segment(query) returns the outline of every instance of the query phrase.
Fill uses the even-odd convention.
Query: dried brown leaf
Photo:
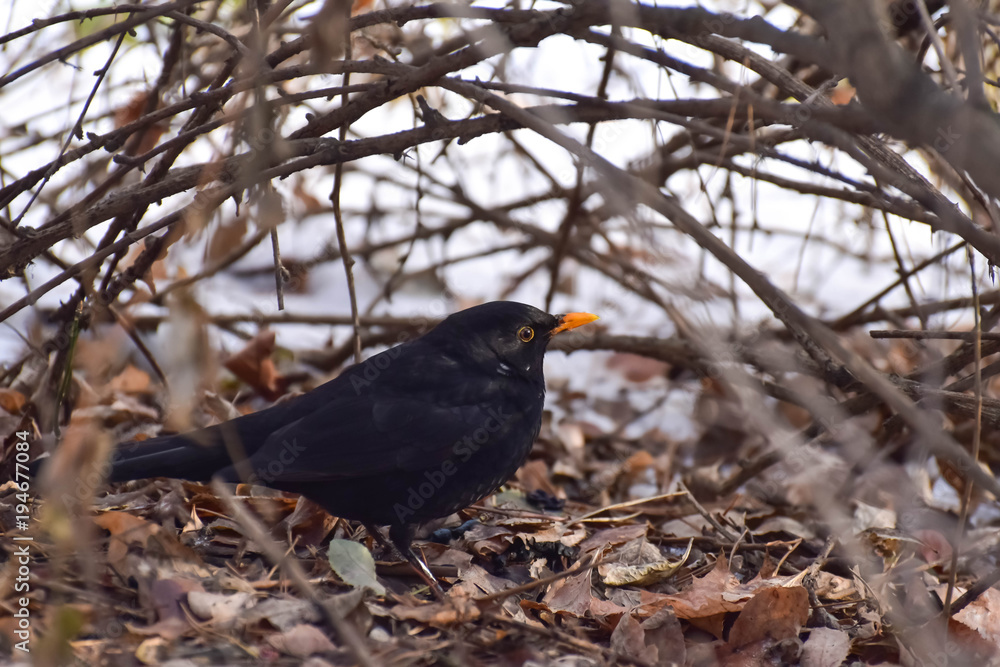
[[[227,359],[224,364],[227,369],[254,389],[259,394],[268,400],[276,400],[286,386],[284,380],[278,373],[271,357],[275,349],[276,333],[272,330],[266,330],[261,332],[247,343],[241,350]]]
[[[16,390],[7,388],[0,388],[0,408],[11,414],[17,414],[21,412],[27,400],[25,396],[20,392]]]
[[[554,582],[550,587],[543,599],[543,603],[556,612],[563,612],[580,617],[584,616],[590,609],[592,596],[591,583],[591,571],[587,569],[579,573]]]
[[[579,545],[581,553],[589,553],[599,549],[618,546],[646,535],[649,527],[645,524],[633,524],[600,530]]]
[[[239,247],[246,233],[247,227],[247,216],[235,216],[224,222],[213,227],[205,252],[205,261],[213,263],[217,262],[225,258],[235,249]]]
[[[729,638],[730,645],[734,648],[740,648],[761,640],[768,639],[779,641],[797,636],[800,630],[808,620],[809,612],[809,596],[805,588],[801,586],[792,587],[771,587],[760,591],[747,603],[733,625]]]
[[[445,627],[474,621],[480,617],[480,609],[473,600],[465,596],[464,591],[456,591],[452,588],[446,600],[418,606],[408,607],[401,605],[396,605],[389,609],[390,615],[399,620],[411,620],[439,627]]]
[[[111,534],[108,551],[108,560],[113,566],[122,563],[128,551],[129,546],[136,545],[145,548],[146,544],[150,537],[160,532],[161,526],[126,512],[118,511],[110,511],[98,515],[94,519],[95,523],[106,530]]]
[[[655,600],[658,610],[666,602],[672,606],[677,617],[689,621],[721,638],[722,634],[722,622],[726,613],[743,610],[745,602],[738,599],[727,599],[726,592],[739,586],[739,581],[729,572],[728,561],[724,556],[720,556],[714,568],[705,577],[693,579],[691,586],[679,594],[658,596]]]
[[[652,663],[656,663],[658,656],[657,647],[647,647],[645,640],[645,631],[638,621],[630,614],[624,614],[615,628],[610,638],[610,648],[617,654]]]
[[[153,390],[149,374],[142,370],[130,364],[120,373],[111,380],[108,385],[111,390],[132,394],[150,394]]]

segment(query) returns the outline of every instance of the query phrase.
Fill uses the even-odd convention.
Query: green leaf
[[[355,588],[368,588],[380,596],[386,593],[385,589],[377,580],[375,574],[375,562],[371,554],[363,545],[349,540],[335,539],[330,542],[328,553],[329,562],[335,573],[345,582]]]

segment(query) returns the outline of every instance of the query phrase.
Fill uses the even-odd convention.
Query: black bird
[[[377,354],[304,395],[253,414],[198,431],[121,445],[113,458],[110,480],[116,482],[152,477],[171,477],[199,481],[214,477],[227,482],[251,482],[306,496],[334,515],[362,522],[376,538],[371,524],[390,526],[390,541],[431,583],[433,578],[410,548],[416,524],[451,514],[496,491],[526,459],[540,428],[544,398],[543,357],[550,337],[598,319],[589,313],[550,315],[531,306],[512,302],[491,302],[451,315],[426,335]],[[229,452],[243,452],[235,463]]]

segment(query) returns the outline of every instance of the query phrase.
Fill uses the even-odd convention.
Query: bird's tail
[[[239,433],[225,424],[190,433],[159,437],[144,441],[123,443],[119,445],[113,455],[108,480],[113,483],[152,477],[166,477],[198,481],[208,481],[218,471],[231,465],[230,451],[237,456],[242,455]]]
[[[250,457],[277,427],[300,418],[322,404],[324,397],[323,393],[314,392],[217,425],[183,434],[164,436],[143,441],[120,443],[112,456],[108,481],[119,482],[156,477],[169,477],[194,481],[207,481],[216,476],[225,481],[241,481],[247,471],[237,470],[243,463],[233,465]],[[41,461],[35,461],[36,469],[41,465]]]

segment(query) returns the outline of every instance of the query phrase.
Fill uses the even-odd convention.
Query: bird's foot
[[[438,600],[445,600],[444,591],[425,562],[416,555],[411,546],[412,534],[412,529],[406,529],[399,535],[399,539],[386,539],[377,528],[369,524],[364,524],[367,531],[384,549],[397,554],[409,562],[422,581],[424,581]],[[389,536],[392,536],[392,529]]]
[[[424,561],[415,554],[411,547],[403,556],[408,560],[422,580],[428,585],[437,599],[443,601],[445,598],[444,593],[439,583]]]

